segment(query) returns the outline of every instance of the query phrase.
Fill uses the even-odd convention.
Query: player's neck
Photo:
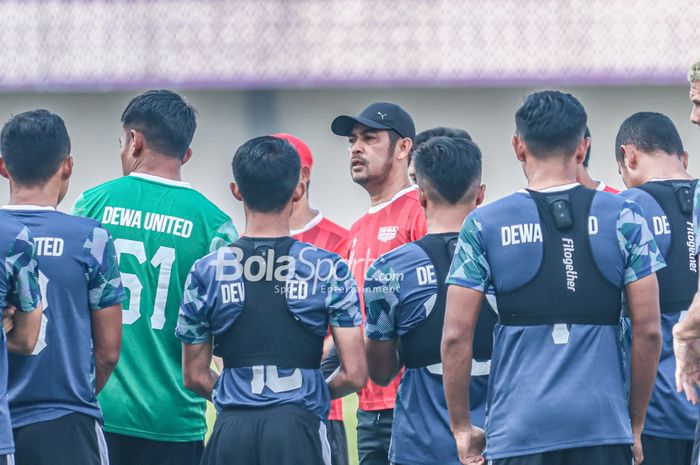
[[[594,190],[597,189],[600,184],[600,182],[592,179],[587,170],[587,169],[582,166],[578,169],[577,178],[577,182],[586,187]]]
[[[369,184],[364,186],[370,197],[371,206],[373,207],[389,201],[399,192],[404,189],[408,188],[411,184],[405,171],[402,173],[395,173],[391,176],[380,183],[374,184]]]
[[[61,187],[60,185],[52,185],[52,182],[38,187],[28,187],[11,185],[9,205],[26,205],[49,206],[56,208],[59,202]]]
[[[645,171],[643,178],[648,181],[654,179],[664,180],[669,179],[694,179],[683,167],[682,165],[660,163],[658,164],[654,164],[648,167]]]
[[[535,190],[541,190],[553,187],[560,186],[577,182],[577,165],[573,159],[559,160],[554,160],[534,161],[530,166],[526,166],[526,174],[528,181],[528,189]]]
[[[178,159],[152,152],[140,159],[138,163],[131,172],[136,173],[141,173],[159,177],[175,181],[182,181],[181,172],[182,162]]]
[[[310,206],[309,201],[307,196],[303,196],[299,201],[294,203],[292,213],[290,220],[290,229],[295,230],[303,229],[309,222],[315,218],[319,211],[313,210]]]
[[[242,236],[251,237],[269,238],[290,236],[290,211],[286,207],[282,212],[274,213],[264,213],[251,211],[246,208],[245,211],[246,226]]]
[[[474,209],[471,205],[457,206],[451,205],[439,206],[429,205],[426,210],[427,234],[454,233],[459,232],[466,216]]]

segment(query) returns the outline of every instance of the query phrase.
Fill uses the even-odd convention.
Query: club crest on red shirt
[[[380,241],[386,243],[396,238],[399,227],[397,226],[385,226],[379,228],[377,238]]]

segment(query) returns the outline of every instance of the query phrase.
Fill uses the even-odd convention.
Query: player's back
[[[100,220],[113,236],[124,286],[130,298],[124,303],[122,349],[119,363],[99,399],[105,414],[105,431],[164,441],[196,441],[202,439],[206,430],[204,415],[205,404],[202,398],[184,388],[181,367],[181,345],[174,335],[178,310],[187,273],[195,261],[218,247],[235,240],[236,233],[230,218],[188,184],[139,173],[116,179],[84,192],[75,205],[75,213]]]
[[[347,265],[339,256],[290,238],[258,239],[243,237],[229,247],[224,247],[198,261],[189,277],[181,310],[178,335],[185,343],[196,344],[214,337],[214,353],[222,357],[225,367],[215,389],[215,402],[218,408],[256,408],[292,404],[300,406],[323,420],[328,416],[330,393],[320,369],[322,343],[329,325],[345,327],[358,326],[361,322],[355,286]],[[258,252],[269,259],[263,268],[253,268],[247,260],[252,257],[251,263],[257,261]],[[285,257],[292,257],[291,270],[284,271]],[[283,348],[279,346],[281,340],[289,341]],[[287,272],[292,273],[285,279],[281,279]]]
[[[93,385],[94,372],[91,313],[102,308],[119,304],[124,297],[113,249],[108,232],[95,221],[58,212],[51,207],[19,206],[4,207],[4,211],[33,231],[39,260],[39,280],[44,306],[41,331],[34,351],[30,356],[10,354],[8,391],[14,429],[37,422],[52,420],[74,412],[82,413],[102,420]]]
[[[378,258],[369,269],[365,284],[365,296],[367,308],[367,321],[366,332],[368,338],[383,341],[400,338],[401,358],[406,367],[398,390],[389,457],[392,463],[429,463],[458,464],[459,460],[451,431],[443,387],[440,345],[445,307],[446,288],[444,284],[459,233],[426,234],[422,239],[399,247]],[[470,419],[475,426],[484,427],[493,331],[497,316],[485,299],[476,328],[470,387]]]
[[[684,395],[676,391],[675,376],[675,360],[673,348],[673,327],[684,317],[698,288],[697,265],[695,245],[696,240],[693,219],[700,207],[697,203],[700,193],[697,180],[660,180],[649,182],[621,193],[622,197],[635,201],[642,207],[648,225],[668,266],[658,272],[662,337],[662,349],[655,387],[648,407],[644,430],[645,434],[672,439],[693,440],[699,409],[687,401]]]
[[[474,211],[465,223],[449,282],[480,290],[492,283],[498,303],[499,321],[495,331],[489,391],[487,430],[488,436],[487,456],[491,459],[560,449],[633,442],[624,385],[618,328],[622,288],[630,282],[652,273],[664,265],[642,219],[639,206],[616,196],[573,185],[545,192],[522,191]],[[556,223],[562,218],[552,214],[551,203],[566,198],[573,224]]]

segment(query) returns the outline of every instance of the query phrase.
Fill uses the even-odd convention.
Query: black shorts
[[[264,408],[235,409],[225,409],[217,417],[212,434],[203,453],[201,465],[254,465],[258,464],[291,465],[330,465],[330,451],[326,435],[326,424],[301,406],[288,404]]]
[[[631,445],[627,444],[599,446],[565,449],[537,454],[491,460],[487,462],[490,465],[631,465],[633,458],[631,450]],[[646,465],[646,459],[643,464]]]
[[[4,455],[0,455],[0,465],[15,465],[14,456],[14,454],[8,454]]]
[[[389,460],[388,456],[391,439],[393,417],[393,409],[382,410],[378,411],[367,411],[358,409],[357,414],[357,437],[359,461],[359,465],[389,465]]]
[[[343,421],[335,420],[329,420],[327,423],[327,436],[330,447],[331,455],[331,465],[349,465],[349,461],[347,441],[346,433]]]
[[[108,465],[107,447],[102,429],[95,418],[81,413],[72,413],[54,420],[44,421],[20,427],[13,430],[13,434],[15,445],[15,464],[20,465]]]
[[[695,440],[694,440],[692,457],[691,464],[695,465],[700,463],[700,421],[698,421],[696,425],[695,436]]]
[[[181,442],[159,441],[113,433],[105,433],[108,445],[110,465],[199,465],[204,445],[203,441]]]
[[[680,465],[690,465],[693,451],[693,441],[689,440],[679,440],[658,437],[642,434],[642,443],[644,458],[643,465],[665,465],[669,464]]]

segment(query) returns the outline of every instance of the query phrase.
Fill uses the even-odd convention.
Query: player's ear
[[[292,195],[292,202],[297,202],[303,198],[306,193],[306,184],[303,182],[299,182]]]
[[[232,194],[235,199],[241,202],[243,202],[243,198],[237,185],[235,182],[231,182],[230,185],[230,189]]]
[[[404,160],[404,159],[408,160],[413,146],[413,141],[409,138],[403,138],[397,143],[396,148],[399,153],[395,153],[396,157],[400,160]]]
[[[638,159],[637,155],[636,150],[633,149],[631,145],[621,145],[619,149],[622,154],[622,163],[627,170],[632,170],[636,168],[638,163]]]
[[[182,166],[183,165],[187,163],[191,158],[193,153],[191,147],[188,147],[181,161]]]
[[[143,134],[138,131],[131,129],[129,132],[131,143],[129,150],[129,155],[135,158],[139,157],[145,147],[145,140]]]
[[[0,175],[5,178],[9,179],[9,172],[8,172],[3,158],[1,156],[0,158]]]
[[[310,168],[307,166],[302,166],[301,169],[301,182],[305,184],[309,182],[310,180]]]
[[[526,160],[526,154],[525,145],[521,138],[516,135],[512,139],[512,144],[517,158],[519,162],[524,163]]]
[[[422,187],[419,186],[418,189],[419,201],[422,208],[427,208],[427,195],[425,191]]]
[[[62,165],[62,179],[64,180],[68,180],[71,176],[73,171],[74,161],[73,157],[69,155],[63,160]]]
[[[476,197],[476,206],[478,206],[482,204],[485,198],[486,186],[485,184],[481,184],[478,189]]]
[[[577,164],[580,165],[584,162],[585,156],[590,145],[590,138],[584,137],[579,144],[577,151],[575,155]]]
[[[687,170],[688,164],[688,153],[687,151],[683,151],[679,156],[681,162],[685,170]]]

